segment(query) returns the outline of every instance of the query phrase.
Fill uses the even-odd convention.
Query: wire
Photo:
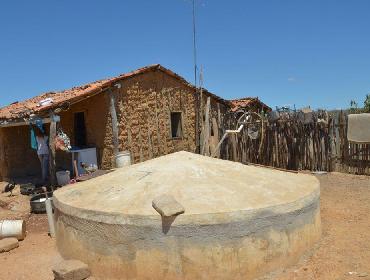
[[[195,1],[197,0],[192,0],[193,12],[193,49],[194,67],[194,84],[197,89],[197,55],[196,38],[196,8]]]

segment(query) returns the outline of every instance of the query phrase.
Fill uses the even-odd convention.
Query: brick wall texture
[[[119,147],[121,151],[127,150],[131,152],[133,164],[177,151],[184,150],[192,152],[196,152],[195,114],[195,104],[194,89],[188,86],[177,79],[161,71],[157,70],[151,72],[143,73],[121,81],[121,88],[111,87],[116,100],[116,108],[119,125]],[[113,166],[113,160],[112,124],[109,108],[110,104],[108,90],[72,105],[69,110],[59,114],[61,118],[60,126],[71,139],[72,145],[74,145],[74,114],[78,112],[85,112],[86,137],[88,146],[96,147],[99,167],[106,170]],[[8,178],[40,175],[40,168],[36,153],[30,146],[30,132],[28,126],[0,128],[0,175],[3,179]],[[170,115],[173,111],[182,112],[182,125],[183,137],[178,139],[172,139],[170,131]],[[71,169],[71,154],[63,152],[57,152],[57,169]],[[211,118],[218,118],[219,105],[212,98],[211,107]],[[222,113],[226,111],[226,107],[221,104]]]

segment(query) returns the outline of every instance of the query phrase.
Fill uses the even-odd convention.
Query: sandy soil
[[[16,186],[13,192],[11,197],[9,193],[1,193],[7,184],[4,182],[0,182],[0,220],[7,219],[23,219],[27,220],[30,215],[30,209],[29,198],[20,194],[19,186]]]
[[[303,280],[320,279],[325,280],[370,279],[370,177],[348,175],[336,173],[318,176],[321,182],[321,211],[323,231],[322,240],[310,254],[306,256],[295,266],[272,274],[261,279],[268,280]],[[27,224],[28,234],[25,240],[21,242],[19,248],[0,255],[0,280],[17,279],[37,280],[52,279],[51,266],[61,259],[56,251],[54,240],[47,235],[47,219],[45,215],[31,215],[28,219]],[[23,209],[18,199],[14,198],[8,198],[18,205],[18,209]],[[18,215],[25,215],[24,211],[19,211]],[[4,209],[0,204],[0,211],[2,214]],[[0,196],[0,201],[4,200],[4,196]],[[12,216],[17,215],[10,210]]]
[[[356,176],[338,173],[330,173],[332,174],[316,176],[320,179],[321,185],[321,206],[322,228],[322,237],[321,241],[313,251],[311,255],[301,260],[296,266],[279,273],[275,273],[262,279],[287,280],[302,280],[321,279],[325,280],[364,279],[370,279],[370,177],[362,176]]]
[[[51,268],[56,263],[62,259],[58,254],[56,249],[54,240],[48,236],[48,228],[46,215],[32,215],[27,222],[27,235],[24,241],[21,241],[18,248],[6,253],[0,254],[0,280],[33,280],[54,279]]]
[[[56,262],[61,260],[55,248],[55,243],[53,239],[48,236],[48,227],[47,216],[43,214],[37,215],[30,214],[29,197],[21,195],[18,186],[14,189],[12,197],[7,193],[1,193],[5,184],[0,182],[0,220],[5,219],[22,219],[26,220],[26,224],[27,234],[25,240],[20,241],[19,248],[13,250],[9,252],[0,254],[0,280],[34,280],[53,279],[51,268]]]

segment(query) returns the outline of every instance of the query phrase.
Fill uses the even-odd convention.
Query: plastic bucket
[[[131,165],[131,156],[129,151],[125,151],[118,153],[115,157],[115,162],[116,168],[120,168]]]
[[[68,171],[58,171],[57,173],[56,171],[56,176],[58,184],[58,185],[62,186],[67,185],[70,183],[70,172]]]
[[[26,226],[25,221],[21,220],[1,220],[0,223],[0,239],[11,237],[17,238],[18,240],[22,240],[25,238],[26,234]]]

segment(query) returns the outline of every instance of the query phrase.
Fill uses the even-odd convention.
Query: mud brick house
[[[49,92],[21,102],[17,102],[0,109],[0,177],[7,179],[17,177],[30,176],[39,174],[40,169],[36,152],[31,149],[29,119],[35,116],[43,119],[44,123],[50,123],[52,115],[56,114],[60,117],[60,121],[57,125],[70,137],[72,146],[96,148],[98,166],[102,169],[108,169],[113,167],[115,146],[114,141],[115,129],[113,125],[116,115],[118,131],[118,149],[122,151],[127,150],[131,153],[132,161],[136,163],[162,155],[182,150],[193,152],[199,151],[199,127],[197,119],[201,118],[197,109],[200,105],[199,92],[183,78],[160,65],[152,65],[112,78],[98,81],[82,86],[59,92]],[[210,98],[210,115],[215,116],[216,121],[221,122],[224,115],[232,107],[231,103],[203,89],[202,94],[204,100]],[[62,152],[57,152],[55,157],[56,161],[56,169],[71,169],[70,153]]]
[[[258,97],[247,97],[245,98],[230,100],[231,112],[235,112],[239,110],[248,110],[256,112],[260,112],[262,111],[266,112],[271,111],[271,108],[262,102],[260,101]]]

